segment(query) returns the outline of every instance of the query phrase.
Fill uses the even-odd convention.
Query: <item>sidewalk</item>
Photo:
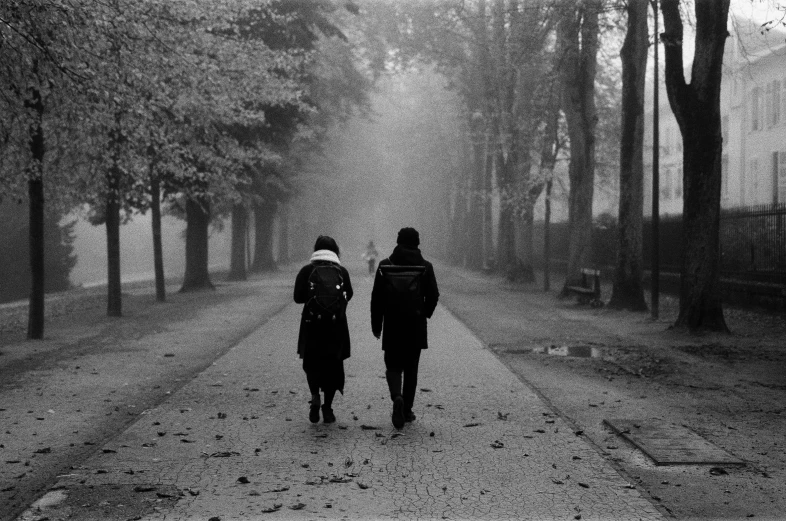
[[[143,520],[219,519],[515,519],[649,520],[663,517],[581,437],[556,415],[441,305],[430,325],[430,349],[422,355],[418,397],[414,408],[419,419],[398,432],[391,426],[381,349],[368,327],[370,280],[355,280],[356,297],[349,309],[354,354],[347,362],[347,394],[335,399],[336,425],[310,424],[307,419],[309,394],[295,349],[300,306],[290,305],[245,339],[67,475],[61,476],[56,486],[19,519]]]

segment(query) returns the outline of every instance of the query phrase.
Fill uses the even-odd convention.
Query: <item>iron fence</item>
[[[786,203],[728,209],[722,211],[720,220],[721,266],[722,277],[744,281],[775,284],[786,284]],[[667,215],[660,218],[660,267],[662,272],[679,273],[681,269],[682,219],[680,215]],[[596,221],[593,231],[593,266],[610,269],[616,264],[617,244],[617,222],[605,215]],[[551,223],[551,259],[566,262],[568,250],[568,236],[567,223]],[[652,228],[650,220],[645,220],[643,228],[643,253],[645,269],[650,269]],[[543,260],[543,222],[538,222],[535,230],[536,258],[542,266]]]

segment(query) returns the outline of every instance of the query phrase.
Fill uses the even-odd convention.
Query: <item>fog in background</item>
[[[396,234],[401,227],[412,226],[420,230],[423,253],[433,257],[444,244],[447,232],[448,197],[461,166],[463,130],[459,103],[455,95],[447,90],[442,77],[425,68],[383,78],[372,98],[372,112],[364,116],[359,115],[332,131],[322,151],[308,159],[299,178],[299,194],[293,202],[290,232],[297,263],[305,262],[318,233],[333,235],[339,243],[345,261],[359,260],[369,240],[374,240],[381,255],[388,256],[395,245]],[[75,230],[74,249],[78,261],[71,274],[71,281],[75,286],[106,283],[106,234],[104,226],[93,226],[80,217]],[[121,228],[121,268],[123,282],[153,277],[152,232],[149,215],[137,215]],[[180,277],[184,270],[184,220],[165,215],[162,225],[166,277]],[[229,266],[230,231],[228,221],[224,227],[214,225],[211,230],[209,250],[211,270]]]
[[[77,262],[71,273],[70,278],[72,284],[87,286],[107,283],[107,264],[106,231],[104,225],[94,226],[82,218],[78,218],[77,224],[74,229],[75,239],[73,244]],[[153,263],[153,242],[150,215],[134,215],[133,220],[121,227],[121,269],[123,283],[154,278]],[[164,265],[167,278],[183,276],[185,261],[185,243],[183,234],[186,224],[184,220],[171,216],[162,216],[162,234]],[[211,228],[209,256],[211,268],[218,269],[229,265],[229,257],[230,233],[228,228],[221,229]]]
[[[309,161],[303,177],[302,193],[296,202],[292,221],[293,231],[302,229],[304,244],[311,247],[317,234],[328,234],[337,238],[344,258],[359,258],[369,240],[374,241],[383,258],[393,250],[398,229],[409,225],[420,230],[423,253],[432,256],[444,246],[448,230],[449,194],[462,166],[462,146],[464,133],[460,105],[455,95],[447,90],[443,78],[426,68],[382,79],[373,97],[373,112],[368,118],[356,117],[345,126],[334,131],[325,145],[324,154]]]

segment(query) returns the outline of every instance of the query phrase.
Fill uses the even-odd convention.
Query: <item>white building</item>
[[[763,31],[758,23],[737,23],[725,47],[723,83],[721,89],[721,107],[723,140],[722,173],[722,207],[728,208],[786,202],[786,32],[779,30]],[[661,73],[660,104],[660,208],[662,214],[680,214],[682,210],[682,138],[668,102]],[[652,97],[650,92],[645,139],[645,214],[651,214],[652,162]]]

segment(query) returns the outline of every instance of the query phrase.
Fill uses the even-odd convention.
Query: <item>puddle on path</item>
[[[589,358],[600,358],[602,355],[600,348],[594,347],[587,345],[566,345],[560,346],[552,345],[550,346],[544,346],[533,348],[534,353],[566,357]]]

